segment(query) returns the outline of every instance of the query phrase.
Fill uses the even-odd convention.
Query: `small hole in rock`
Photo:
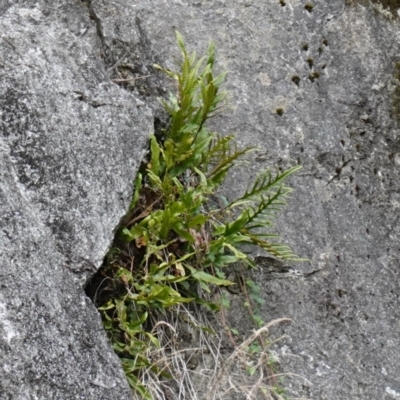
[[[313,82],[320,77],[320,73],[317,71],[315,71],[311,73],[308,78],[309,78],[310,81]]]
[[[311,3],[309,2],[305,4],[304,8],[310,13],[313,11],[314,5]]]
[[[343,289],[337,289],[338,296],[341,298],[342,296],[346,294],[346,291]]]
[[[299,76],[295,75],[296,76],[293,76],[291,80],[298,86],[299,86],[300,80]]]

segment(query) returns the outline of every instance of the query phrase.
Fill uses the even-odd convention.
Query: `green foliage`
[[[177,41],[182,58],[179,72],[173,72],[157,66],[176,82],[177,92],[162,102],[170,117],[169,128],[162,137],[154,135],[150,136],[150,161],[143,165],[136,179],[132,201],[104,271],[109,283],[108,291],[97,302],[114,349],[120,357],[130,385],[146,399],[151,399],[150,393],[141,380],[141,372],[151,370],[155,375],[168,376],[169,371],[151,360],[150,352],[161,345],[152,330],[157,319],[182,303],[196,302],[215,312],[222,306],[210,301],[208,294],[217,286],[228,286],[234,284],[225,277],[224,268],[230,264],[240,262],[252,267],[255,262],[242,250],[241,245],[259,246],[274,256],[289,260],[299,260],[289,247],[279,243],[279,236],[270,232],[275,216],[286,205],[285,200],[291,189],[284,184],[285,180],[301,167],[297,166],[283,172],[262,171],[241,197],[232,201],[226,201],[223,207],[210,206],[212,196],[233,167],[243,162],[243,158],[252,148],[237,149],[233,136],[221,136],[209,130],[205,123],[221,111],[225,93],[220,90],[227,73],[214,76],[215,47],[210,43],[206,56],[198,59],[195,53],[188,55],[182,36],[177,32]],[[253,302],[261,301],[253,285]]]
[[[260,307],[266,302],[261,296],[261,290],[260,286],[256,284],[253,280],[247,278],[246,282],[245,282],[249,292],[248,295],[248,300],[244,304],[244,306],[249,308],[249,311],[252,317],[255,324],[259,328],[265,325],[265,321],[262,318],[260,314]]]

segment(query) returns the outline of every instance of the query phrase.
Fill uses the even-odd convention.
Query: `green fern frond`
[[[259,201],[267,194],[271,192],[271,190],[275,191],[279,190],[279,188],[287,194],[293,190],[283,185],[283,182],[291,175],[300,169],[301,169],[301,166],[295,166],[281,173],[277,173],[274,177],[270,170],[264,171],[258,175],[252,187],[245,192],[244,195],[229,204],[228,208],[232,208],[257,201]]]
[[[229,72],[223,72],[215,78],[214,79],[214,85],[218,88],[223,84],[225,80],[228,73]]]
[[[217,134],[213,134],[213,137],[210,143],[209,149],[207,151],[204,155],[203,165],[207,166],[210,164],[214,164],[218,163],[221,159],[225,157],[225,156],[229,150],[231,145],[231,141],[234,140],[234,135],[223,136]]]
[[[260,228],[266,228],[267,226],[271,226],[276,212],[281,212],[286,204],[284,199],[291,190],[282,186],[278,188],[275,194],[271,196],[262,197],[262,199],[257,203],[256,207],[250,207],[248,220],[246,224],[246,229],[250,231],[250,230]]]
[[[165,144],[165,160],[170,176],[176,176],[192,166],[199,166],[202,161],[214,134],[209,132],[202,127],[225,97],[224,93],[218,94],[219,87],[223,82],[226,74],[220,74],[215,80],[212,71],[214,60],[214,46],[210,44],[208,55],[196,61],[195,53],[188,55],[183,39],[177,32],[177,41],[183,58],[180,73],[173,76],[178,80],[178,96],[170,95],[169,101],[164,101],[163,104],[171,116],[171,122],[168,140]],[[230,164],[244,152],[226,160]],[[214,172],[221,175],[221,167]]]
[[[208,176],[211,179],[216,176],[222,171],[227,171],[231,168],[236,164],[238,159],[254,150],[254,148],[250,147],[238,150],[236,146],[230,146],[229,139],[228,141],[219,143],[217,148],[212,151],[212,159],[217,158],[214,156],[218,155],[220,156],[218,164],[214,166]]]
[[[270,254],[278,258],[290,261],[305,261],[305,259],[299,258],[292,250],[289,246],[278,243],[274,243],[260,238],[260,236],[251,233],[243,229],[241,233],[248,237],[252,244],[264,249]],[[275,235],[276,238],[279,238],[279,235]]]
[[[134,188],[135,188],[131,203],[130,202],[129,211],[132,211],[135,207],[138,201],[140,196],[140,192],[142,185],[143,179],[143,175],[140,173],[138,173],[134,183]]]
[[[212,40],[209,44],[207,52],[207,56],[208,58],[206,63],[212,67],[214,66],[215,58],[215,44]]]
[[[179,48],[180,49],[184,59],[185,58],[186,58],[187,53],[183,37],[179,31],[175,31],[176,37],[176,41]]]
[[[151,161],[150,169],[154,174],[158,175],[162,175],[161,170],[162,169],[161,164],[162,150],[160,146],[157,141],[156,137],[153,135],[151,135],[150,138]]]

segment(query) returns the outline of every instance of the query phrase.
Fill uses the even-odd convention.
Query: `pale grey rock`
[[[296,190],[288,210],[278,223],[280,232],[299,254],[310,258],[311,262],[292,266],[300,272],[277,278],[261,267],[256,277],[263,286],[266,302],[263,311],[265,320],[281,317],[290,317],[296,322],[281,329],[293,339],[280,349],[283,371],[306,377],[287,382],[289,394],[321,400],[393,399],[400,395],[399,367],[400,363],[399,303],[400,183],[399,125],[392,106],[396,83],[393,79],[400,35],[399,23],[377,6],[341,0],[315,1],[313,10],[305,10],[305,1],[212,0],[208,1],[149,0],[109,2],[104,0],[93,2],[93,10],[102,23],[104,35],[109,44],[114,37],[133,47],[138,40],[140,30],[165,67],[172,67],[177,57],[174,30],[178,29],[185,37],[189,48],[203,52],[210,38],[217,42],[219,69],[230,71],[228,82],[231,110],[214,123],[219,131],[235,134],[242,145],[259,145],[260,149],[249,169],[237,173],[229,183],[229,194],[239,193],[259,169],[272,165],[284,168],[299,163],[304,169],[291,180]],[[234,314],[230,318],[240,326],[244,318]],[[140,29],[132,21],[140,21]]]
[[[274,165],[284,168],[299,163],[304,168],[291,182],[296,189],[287,212],[278,221],[278,230],[299,254],[308,257],[311,262],[293,266],[297,273],[272,273],[261,257],[256,279],[263,285],[266,302],[263,311],[265,320],[288,316],[296,322],[279,329],[293,338],[279,349],[283,371],[307,378],[287,380],[288,394],[322,400],[391,400],[400,396],[399,256],[400,230],[400,157],[399,122],[394,103],[399,83],[395,76],[400,30],[398,21],[376,5],[344,0],[315,1],[313,10],[305,10],[305,1],[213,0],[126,0],[16,2],[0,0],[1,147],[1,278],[0,319],[2,369],[0,386],[5,398],[73,399],[78,398],[129,398],[116,359],[109,353],[97,316],[68,268],[100,263],[132,190],[132,177],[143,154],[145,139],[151,128],[151,115],[133,95],[152,105],[161,119],[156,99],[170,83],[154,73],[153,62],[172,67],[178,55],[173,30],[181,30],[190,48],[203,52],[210,38],[217,42],[219,69],[230,71],[227,88],[230,93],[231,110],[213,123],[218,131],[236,134],[240,144],[260,147],[249,169],[237,172],[228,183],[230,196],[240,192],[259,169]],[[247,316],[232,312],[231,320],[241,327]],[[94,339],[87,347],[85,334]]]
[[[90,18],[88,8],[84,3],[75,1],[37,1],[15,2],[0,0],[0,280],[0,399],[26,400],[97,399],[131,399],[131,394],[118,359],[109,345],[98,314],[90,300],[85,296],[82,286],[86,279],[100,264],[113,238],[115,228],[129,205],[135,174],[146,149],[148,135],[153,129],[153,114],[142,101],[110,81],[101,56],[101,44],[95,24]]]

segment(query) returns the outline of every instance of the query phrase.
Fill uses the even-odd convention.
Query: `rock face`
[[[301,375],[307,380],[288,380],[288,395],[323,400],[400,399],[400,324],[399,289],[400,255],[400,60],[398,52],[400,25],[396,18],[396,1],[388,12],[376,2],[332,0],[328,1],[191,0],[89,1],[82,3],[75,0],[14,2],[0,1],[1,180],[0,263],[0,358],[0,392],[4,399],[120,399],[129,398],[129,391],[102,331],[96,312],[83,295],[81,284],[90,272],[78,272],[100,264],[109,244],[115,227],[128,204],[134,175],[154,120],[145,103],[157,112],[156,97],[163,92],[163,84],[150,66],[155,62],[171,67],[177,55],[173,30],[178,29],[185,37],[189,48],[203,50],[211,38],[216,42],[220,70],[229,70],[230,112],[214,122],[219,132],[236,133],[240,144],[260,146],[251,167],[231,177],[230,192],[240,192],[258,170],[274,164],[282,168],[299,163],[304,169],[291,181],[296,190],[287,212],[278,222],[278,229],[297,252],[311,261],[294,267],[299,273],[269,273],[268,262],[260,258],[260,270],[254,274],[264,288],[266,303],[263,310],[265,320],[281,317],[291,317],[296,323],[282,328],[293,340],[279,348],[283,372]],[[240,323],[243,316],[234,314],[230,319]]]
[[[90,272],[100,265],[113,237],[113,232],[129,203],[134,175],[146,148],[148,134],[154,129],[152,113],[144,103],[108,79],[95,23],[89,18],[89,9],[82,3],[72,0],[57,2],[0,2],[0,238],[0,399],[131,399],[130,392],[117,358],[110,348],[95,308],[84,294],[82,285]]]

